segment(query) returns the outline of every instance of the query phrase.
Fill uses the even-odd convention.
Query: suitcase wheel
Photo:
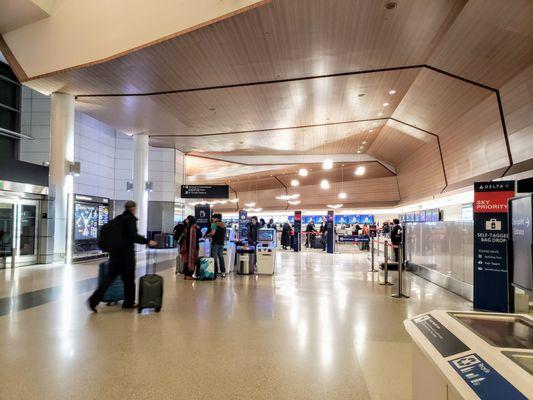
[[[139,307],[138,308],[137,310],[139,314],[143,312],[142,311],[143,309]]]
[[[156,307],[155,310],[155,312],[159,313],[161,309],[161,307]]]

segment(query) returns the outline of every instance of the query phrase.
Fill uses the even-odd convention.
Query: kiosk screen
[[[260,229],[258,232],[258,236],[257,238],[258,242],[270,242],[274,241],[274,233],[275,231],[271,229],[267,229],[263,230]]]

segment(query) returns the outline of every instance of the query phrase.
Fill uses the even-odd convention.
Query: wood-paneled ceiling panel
[[[343,76],[279,83],[152,96],[78,98],[78,108],[96,118],[112,125],[125,132],[147,132],[153,135],[196,135],[265,129],[271,129],[362,120],[379,117],[380,112],[385,116],[391,113],[399,103],[418,74],[421,69],[410,69],[369,74]],[[154,122],[154,126],[146,131],[144,124],[137,124],[145,118],[150,118],[151,106],[152,102],[158,105],[166,114],[174,117],[178,123],[171,124]],[[397,92],[393,95],[389,94],[390,89]],[[340,124],[337,129],[344,128]]]
[[[407,156],[433,138],[428,134],[407,126],[404,126],[396,122],[391,120],[380,130],[367,152],[369,154],[379,159],[386,160],[392,164],[397,165],[404,160]]]
[[[363,0],[275,0],[268,4],[198,30],[128,54],[114,60],[80,69],[75,69],[29,82],[32,87],[45,92],[61,91],[76,94],[105,93],[139,93],[281,79],[288,79],[303,76],[419,64],[425,63],[440,38],[462,9],[466,1],[432,0],[412,0],[402,3],[392,11],[384,9],[383,2]]]
[[[214,157],[221,154],[226,156],[243,155],[263,155],[268,154],[275,155],[292,154],[296,151],[307,154],[337,154],[356,153],[362,145],[365,150],[371,144],[374,137],[387,120],[377,120],[310,127],[237,133],[219,134],[203,136],[194,136],[190,135],[178,137],[170,136],[151,136],[150,141],[152,145],[159,147],[174,147],[183,152],[203,153],[207,156]]]
[[[407,122],[412,125],[429,131],[436,134],[443,131],[448,125],[488,97],[492,97],[493,101],[496,105],[496,99],[493,93],[483,88],[471,84],[424,68],[418,76],[398,107],[394,111],[393,117],[399,120]]]
[[[508,155],[499,117],[497,104],[489,97],[452,122],[440,135],[441,147],[449,185],[462,181],[469,177],[474,177],[508,166]]]
[[[499,88],[527,65],[533,63],[533,2],[529,0],[469,0],[439,44],[429,59],[427,64],[444,69],[450,72],[495,88]]]

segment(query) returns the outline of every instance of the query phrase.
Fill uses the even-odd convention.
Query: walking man
[[[96,308],[102,299],[107,289],[119,274],[124,284],[124,299],[122,309],[131,309],[136,307],[135,300],[135,267],[136,263],[135,256],[134,244],[147,244],[152,247],[158,244],[154,241],[145,238],[137,233],[136,203],[130,200],[126,202],[124,212],[116,218],[118,223],[122,229],[123,238],[122,242],[122,246],[118,249],[110,251],[110,264],[107,276],[102,281],[96,290],[87,301],[88,306],[93,312],[97,312]]]

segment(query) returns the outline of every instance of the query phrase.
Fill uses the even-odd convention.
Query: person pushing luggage
[[[126,202],[124,212],[104,226],[100,233],[101,237],[98,245],[110,253],[110,264],[107,276],[102,280],[95,291],[89,298],[87,302],[89,309],[96,313],[98,304],[102,301],[104,295],[107,289],[117,276],[120,275],[124,284],[124,299],[122,309],[131,309],[136,307],[135,300],[135,267],[136,263],[135,256],[134,244],[147,244],[154,247],[158,244],[153,240],[149,240],[137,233],[136,203],[130,200]]]

